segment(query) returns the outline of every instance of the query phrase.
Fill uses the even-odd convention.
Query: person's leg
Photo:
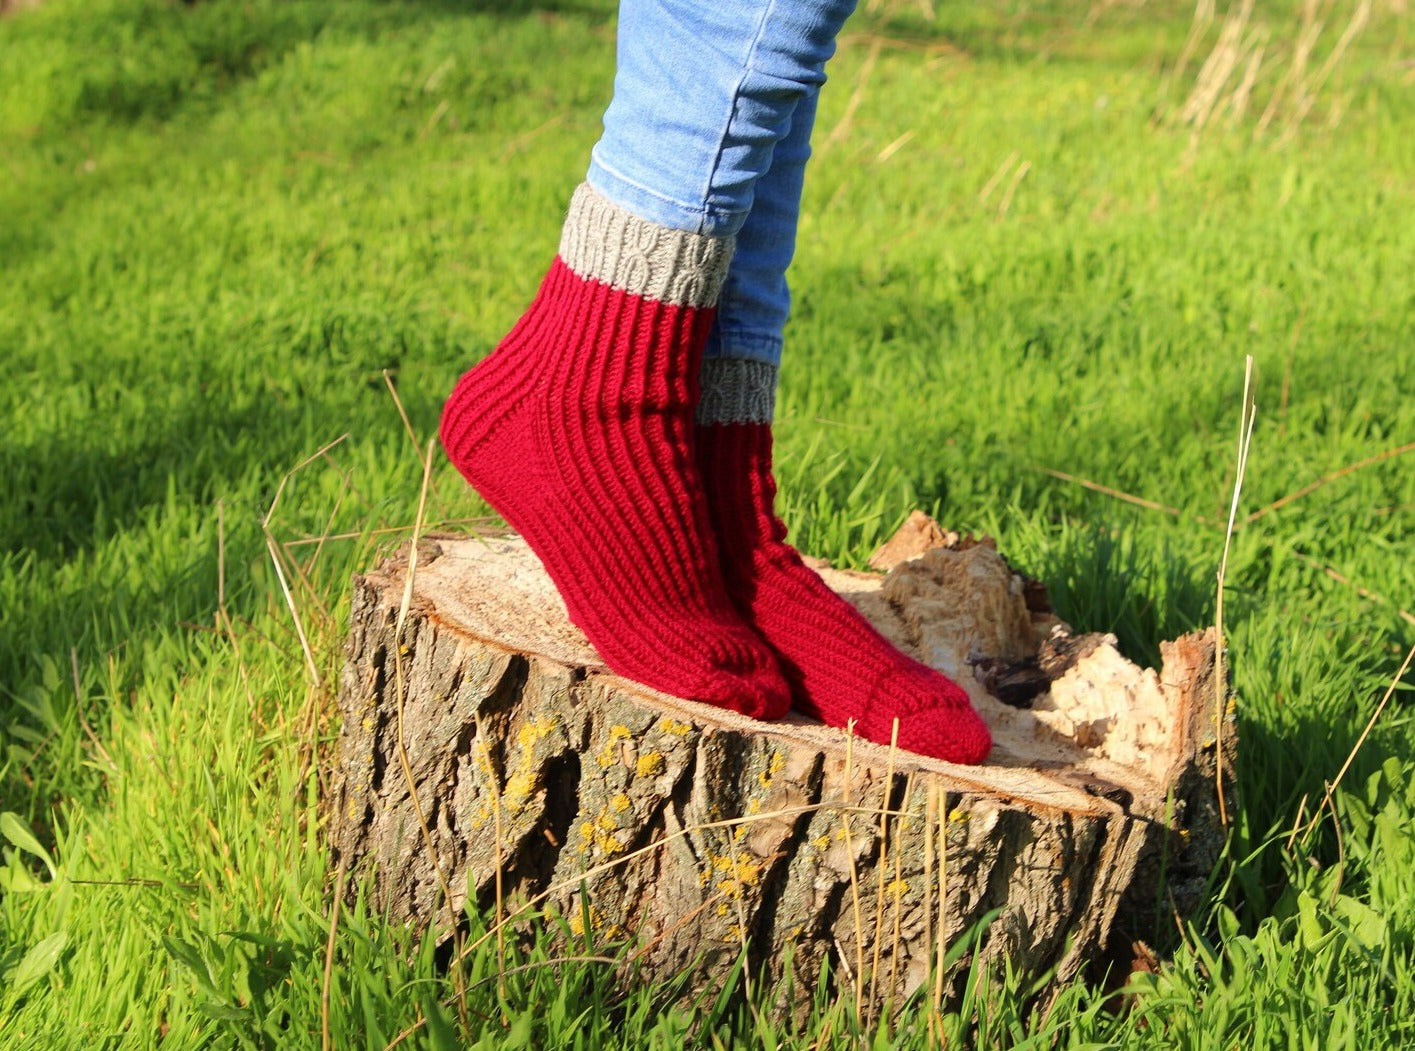
[[[708,338],[704,364],[704,396],[717,397],[717,386],[706,382],[712,372],[714,358],[743,359],[779,366],[783,349],[783,333],[791,304],[786,272],[794,256],[805,169],[811,154],[811,139],[819,96],[818,88],[802,99],[793,112],[789,129],[773,151],[771,166],[756,185],[752,209],[737,236],[736,246],[719,301],[717,316]]]
[[[739,235],[703,366],[697,451],[729,592],[746,618],[778,655],[798,708],[840,727],[855,719],[857,733],[876,742],[890,742],[895,718],[899,720],[898,744],[909,750],[957,762],[981,762],[991,748],[991,737],[963,691],[946,677],[902,654],[847,603],[831,592],[785,541],[786,529],[772,508],[776,489],[772,473],[772,428],[778,368],[788,304],[785,273],[794,250],[794,237],[815,109],[814,94],[796,106],[789,132],[776,148],[770,170],[757,185],[753,209]]]
[[[735,236],[752,211],[759,181],[774,163],[774,153],[788,132],[797,104],[814,96],[825,79],[824,67],[835,51],[835,39],[857,0],[620,0],[615,93],[604,117],[604,132],[593,150],[587,180],[592,187],[633,214],[667,227],[714,236]]]
[[[610,669],[657,689],[762,716],[782,715],[790,700],[773,656],[738,616],[726,595],[693,457],[692,424],[699,356],[730,251],[729,241],[664,230],[638,219],[583,185],[572,199],[558,254],[531,307],[494,353],[462,378],[443,411],[442,442],[454,464],[538,554],[571,614]]]
[[[784,715],[791,696],[772,653],[739,616],[726,592],[693,446],[700,360],[736,232],[751,209],[753,191],[797,103],[819,82],[837,30],[853,3],[830,0],[623,0],[615,94],[585,185],[575,192],[556,259],[533,305],[495,352],[461,379],[444,410],[441,434],[450,459],[539,554],[572,615],[610,668],[653,687],[766,717]]]

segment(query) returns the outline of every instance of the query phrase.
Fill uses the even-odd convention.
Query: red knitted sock
[[[832,592],[784,540],[786,529],[772,509],[776,489],[771,470],[771,404],[775,383],[774,366],[734,359],[712,359],[705,370],[703,402],[699,414],[698,454],[729,592],[748,621],[775,651],[792,689],[796,708],[838,727],[854,718],[858,735],[888,745],[896,717],[899,721],[898,744],[907,750],[959,763],[980,763],[991,749],[991,736],[962,689],[940,673],[901,653],[851,606]]]
[[[673,231],[635,218],[584,185],[574,195],[557,258],[531,307],[493,354],[464,375],[445,406],[440,435],[452,462],[539,555],[577,623],[611,670],[665,692],[732,708],[755,717],[779,718],[789,707],[789,690],[770,651],[744,623],[726,594],[694,454],[693,438],[700,358],[731,249],[730,241]]]

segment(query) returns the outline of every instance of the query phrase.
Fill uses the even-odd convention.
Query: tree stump
[[[1233,800],[1234,726],[1216,678],[1214,632],[1200,632],[1165,644],[1159,673],[1130,664],[1107,635],[1075,635],[1046,608],[1044,589],[1014,572],[989,542],[962,541],[918,515],[877,556],[887,575],[817,570],[899,646],[964,684],[993,731],[996,747],[982,767],[958,767],[870,743],[795,715],[771,724],[648,690],[602,668],[534,556],[519,538],[423,537],[408,587],[409,548],[355,581],[348,654],[338,697],[343,719],[327,806],[332,850],[351,872],[370,874],[376,907],[446,938],[470,894],[484,914],[501,918],[550,911],[579,946],[627,942],[641,977],[690,976],[691,988],[717,988],[744,950],[755,977],[787,983],[786,1003],[807,1001],[824,964],[832,981],[873,1011],[897,1010],[916,990],[949,997],[965,967],[1005,959],[1021,978],[1066,980],[1091,961],[1131,957],[1132,943],[1160,935],[1197,902],[1222,846],[1222,799]]]

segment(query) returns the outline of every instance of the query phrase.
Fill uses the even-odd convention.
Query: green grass
[[[425,2],[56,0],[0,22],[0,348],[7,380],[0,394],[0,791],[0,1047],[319,1047],[326,1013],[332,1046],[380,1048],[425,1018],[400,1047],[925,1046],[924,1015],[872,1030],[824,992],[803,1028],[768,1023],[731,995],[664,1010],[676,990],[621,984],[595,960],[554,962],[535,944],[473,954],[463,1012],[442,962],[359,900],[338,915],[325,979],[334,889],[316,807],[349,577],[413,519],[422,469],[382,377],[387,369],[422,442],[456,374],[491,349],[533,293],[607,100],[613,64],[613,5]],[[1217,32],[1173,78],[1191,12],[1176,1],[1095,7],[1052,0],[862,10],[832,69],[807,196],[778,426],[782,509],[804,549],[855,565],[916,505],[956,528],[988,531],[1080,627],[1115,631],[1132,655],[1153,660],[1159,640],[1209,621],[1235,460],[1244,354],[1256,358],[1259,413],[1242,510],[1250,514],[1324,476],[1415,441],[1414,119],[1404,5],[1382,2],[1290,140],[1254,135],[1255,111],[1194,133],[1173,118]],[[1415,749],[1409,688],[1398,690],[1315,828],[1287,836],[1335,775],[1413,641],[1415,456],[1399,454],[1350,472],[1256,520],[1236,534],[1225,604],[1243,750],[1232,843],[1204,911],[1157,975],[1136,977],[1126,1011],[1111,1010],[1101,986],[1067,985],[1048,1006],[1006,975],[977,975],[944,1026],[952,1047],[1415,1047]],[[312,683],[260,526],[280,490],[270,529],[279,542],[351,532],[322,545],[290,546],[309,578],[294,585],[320,679]],[[1272,33],[1254,110],[1274,94],[1298,30],[1300,5],[1276,2],[1259,13]],[[440,459],[430,512],[444,522],[486,512]],[[1175,509],[1150,511],[1046,474],[1057,469]],[[1348,10],[1334,9],[1314,62],[1329,53]]]

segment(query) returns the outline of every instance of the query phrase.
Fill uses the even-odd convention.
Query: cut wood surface
[[[378,908],[446,937],[470,892],[484,913],[525,925],[526,906],[562,917],[561,928],[596,945],[628,942],[641,975],[692,977],[691,987],[715,989],[744,949],[757,979],[782,980],[784,1007],[808,996],[824,963],[837,984],[872,1011],[897,1009],[912,994],[951,996],[962,967],[1006,958],[1021,977],[1068,979],[1089,962],[1130,957],[1131,943],[1164,934],[1197,901],[1222,844],[1219,785],[1232,797],[1233,726],[1216,680],[1214,633],[1196,633],[1162,645],[1163,668],[1142,670],[1120,655],[1110,635],[1074,635],[1046,607],[1044,590],[1013,571],[989,542],[965,542],[918,515],[875,558],[888,574],[817,571],[897,644],[964,685],[993,730],[996,746],[982,767],[955,766],[869,743],[798,716],[770,724],[646,689],[608,673],[573,624],[538,561],[519,538],[424,537],[408,592],[409,547],[355,582],[348,655],[339,693],[343,722],[328,799],[330,841],[339,861],[370,877]]]

